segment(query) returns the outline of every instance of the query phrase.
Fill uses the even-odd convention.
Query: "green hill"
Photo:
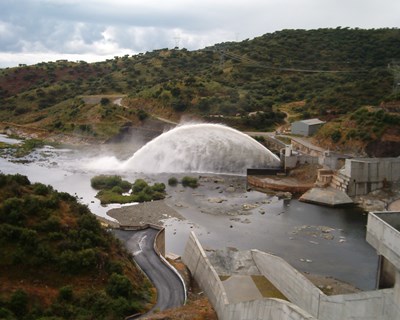
[[[400,58],[400,29],[377,29],[367,30],[343,28],[310,30],[284,30],[245,41],[223,43],[197,51],[161,49],[137,55],[120,57],[102,62],[94,63],[60,61],[55,63],[41,63],[33,66],[4,69],[0,71],[0,117],[4,127],[15,124],[52,133],[72,134],[103,140],[115,135],[127,126],[140,126],[148,116],[157,116],[177,121],[184,114],[211,121],[224,122],[240,129],[273,130],[276,125],[282,124],[285,116],[281,109],[289,103],[299,103],[295,113],[302,117],[319,117],[329,121],[365,106],[378,106],[383,102],[399,101],[400,97],[395,90],[394,73],[399,72],[398,62]],[[115,103],[123,96],[123,104]]]
[[[0,319],[120,319],[143,310],[153,297],[149,283],[135,265],[131,257],[111,234],[102,228],[94,215],[90,213],[86,206],[81,205],[71,195],[54,191],[51,187],[39,183],[31,184],[25,176],[0,174],[0,251],[2,255],[0,262]]]

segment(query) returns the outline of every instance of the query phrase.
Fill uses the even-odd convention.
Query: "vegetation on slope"
[[[0,319],[119,319],[143,310],[152,297],[149,284],[133,262],[131,257],[111,234],[102,229],[99,223],[87,207],[80,204],[69,194],[56,192],[51,187],[39,183],[31,184],[25,176],[0,174],[0,251],[2,255],[0,262]]]
[[[400,114],[392,113],[378,107],[361,107],[355,111],[340,117],[324,125],[316,134],[315,139],[324,141],[325,146],[337,147],[343,150],[354,151],[358,148],[361,151],[363,145],[367,145],[366,150],[370,156],[399,156],[398,146],[392,144],[400,142]],[[378,140],[381,147],[376,150],[375,145]],[[384,142],[389,140],[393,143],[386,146]]]
[[[126,126],[138,125],[150,115],[155,115],[176,120],[183,114],[192,114],[210,121],[223,122],[240,129],[272,130],[276,125],[282,123],[285,115],[279,108],[287,103],[300,102],[297,112],[302,118],[317,117],[329,120],[356,110],[365,105],[379,106],[382,101],[397,101],[400,97],[393,90],[393,67],[400,56],[400,29],[377,29],[367,30],[343,28],[334,29],[302,30],[285,30],[240,42],[223,43],[197,51],[163,49],[132,56],[116,57],[107,61],[90,64],[83,62],[71,62],[43,63],[33,66],[0,70],[0,121],[44,128],[49,131],[80,135],[102,139],[115,135]],[[122,106],[115,101],[124,96]]]

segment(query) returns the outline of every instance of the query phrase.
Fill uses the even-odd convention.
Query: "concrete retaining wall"
[[[256,250],[252,250],[253,258],[261,273],[273,283],[289,300],[308,312],[316,318],[322,320],[360,320],[365,319],[370,320],[374,319],[387,320],[398,319],[400,314],[399,306],[395,303],[394,294],[394,289],[389,289],[334,296],[327,296],[316,287],[298,271],[291,266],[284,260],[276,256]]]
[[[270,298],[272,299],[265,299],[242,302],[234,304],[230,304],[225,308],[224,319],[235,320],[264,320],[269,319],[273,320],[277,319],[282,320],[316,320],[316,319],[298,307],[286,301]]]
[[[325,149],[315,146],[311,144],[306,144],[300,139],[292,138],[291,142],[293,150],[296,150],[309,155],[316,157],[323,157],[324,155]]]
[[[341,319],[362,320],[372,320],[381,319],[383,320],[398,319],[399,313],[395,316],[397,307],[393,299],[393,289],[386,289],[384,290],[372,291],[353,294],[330,296],[321,297],[319,309],[319,319],[324,320],[337,320]]]
[[[285,156],[284,159],[285,169],[295,168],[297,165],[304,164],[319,164],[319,158],[317,157],[312,156],[308,155],[299,155],[301,154],[297,155]]]
[[[220,280],[218,275],[210,263],[205,253],[193,232],[191,232],[182,257],[182,261],[184,262],[191,272],[193,277],[195,278],[199,285],[206,294],[218,315],[219,319],[223,319],[224,311],[225,307],[228,303],[228,298],[222,283]]]
[[[155,240],[155,245],[160,255],[163,255],[161,256],[165,257],[165,228],[162,228],[158,233]]]
[[[398,230],[393,227],[390,223],[394,217],[400,218],[400,212],[378,212],[374,213],[370,213],[368,216],[367,231],[366,239],[369,244],[377,250],[378,254],[383,255],[387,259],[395,266],[397,270],[400,270],[400,234]]]
[[[191,231],[182,259],[187,266],[198,283],[209,299],[217,313],[219,319],[224,320],[273,320],[277,319],[284,320],[317,320],[303,310],[291,303],[277,299],[265,299],[249,301],[237,303],[229,303],[227,295],[224,287],[216,272],[210,263],[195,234]]]
[[[253,259],[261,273],[292,302],[308,312],[315,317],[318,317],[319,300],[321,295],[325,295],[321,291],[304,276],[298,271],[281,258],[267,253],[256,250],[252,250]]]
[[[348,194],[351,196],[364,195],[372,191],[383,188],[386,183],[394,182],[400,180],[400,158],[371,158],[369,159],[346,159],[344,173],[349,178]]]

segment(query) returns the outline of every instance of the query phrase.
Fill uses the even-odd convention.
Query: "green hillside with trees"
[[[284,30],[240,42],[228,42],[194,51],[183,49],[162,49],[131,56],[116,57],[107,61],[94,63],[61,61],[0,70],[0,120],[4,126],[14,124],[43,129],[51,133],[72,133],[96,139],[106,139],[120,132],[122,127],[139,126],[149,117],[156,116],[178,121],[183,114],[210,121],[223,122],[240,129],[255,130],[271,130],[283,123],[287,112],[283,106],[294,102],[298,106],[293,110],[300,118],[319,117],[325,120],[337,119],[366,106],[380,107],[382,103],[399,103],[400,96],[394,75],[399,72],[400,50],[400,29],[377,29],[365,30],[338,27],[334,29],[300,30]],[[123,98],[123,104],[115,103],[119,97]],[[394,114],[385,108],[383,113]],[[396,121],[391,127],[400,125]]]
[[[152,289],[148,281],[138,269],[130,256],[117,239],[103,228],[86,206],[79,204],[75,198],[68,194],[54,191],[52,187],[37,183],[32,184],[25,176],[0,174],[0,251],[2,255],[0,262],[0,319],[120,319],[144,310],[154,298]]]

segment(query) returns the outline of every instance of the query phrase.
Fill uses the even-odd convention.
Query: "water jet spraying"
[[[215,124],[189,124],[177,127],[161,135],[149,142],[140,149],[130,158],[122,164],[122,169],[129,169],[139,172],[157,173],[166,172],[203,172],[245,174],[247,168],[258,168],[274,166],[278,167],[280,162],[278,157],[262,145],[247,135],[226,126]]]

